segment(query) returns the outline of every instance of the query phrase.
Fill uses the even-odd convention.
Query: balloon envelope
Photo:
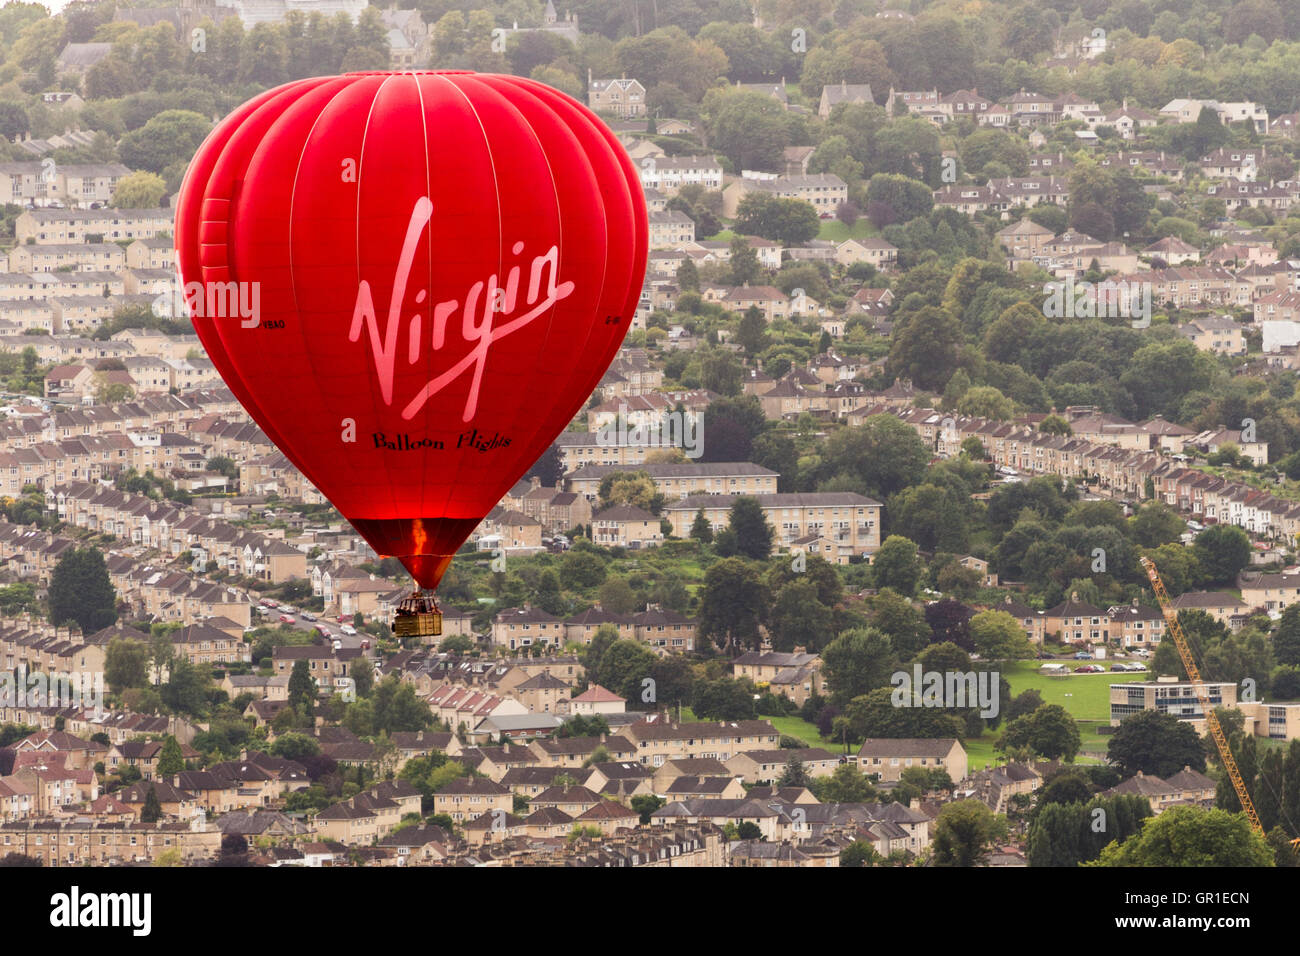
[[[241,106],[217,126],[192,161],[178,199],[175,241],[182,290],[196,330],[223,379],[275,444],[382,555],[397,556],[421,586],[433,588],[468,535],[584,405],[629,330],[647,262],[647,216],[636,171],[615,136],[584,106],[542,84],[518,77],[450,72],[366,73],[302,80],[267,92]]]

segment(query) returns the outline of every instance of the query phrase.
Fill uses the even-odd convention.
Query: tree
[[[414,685],[400,679],[394,674],[389,674],[376,687],[372,695],[375,731],[388,733],[421,731],[429,727],[434,720],[426,702],[416,696]]]
[[[363,697],[369,696],[374,686],[375,670],[367,657],[363,656],[357,658],[352,666],[351,675],[355,685],[355,691],[358,696]]]
[[[1134,540],[1141,546],[1154,549],[1166,544],[1178,542],[1181,536],[1186,530],[1186,523],[1178,514],[1162,502],[1154,501],[1142,505],[1134,515],[1128,519],[1128,526]]]
[[[316,683],[310,675],[307,659],[298,659],[294,664],[290,675],[287,700],[290,707],[308,714],[312,713],[317,696],[317,690]]]
[[[877,587],[890,588],[908,598],[914,593],[923,572],[923,568],[916,545],[906,538],[898,535],[889,535],[881,545],[874,556],[872,563],[874,581]]]
[[[702,506],[698,511],[693,521],[689,534],[690,537],[704,544],[710,544],[713,540],[713,533],[711,524],[705,514]]]
[[[105,679],[114,693],[119,693],[128,688],[144,687],[148,681],[149,648],[143,642],[123,637],[114,637],[109,642],[105,655]]]
[[[524,478],[538,477],[543,486],[553,487],[557,486],[564,473],[564,469],[562,456],[557,445],[552,442],[525,474]]]
[[[994,843],[1006,835],[1006,821],[1004,816],[996,815],[980,800],[961,800],[944,805],[938,816],[933,841],[933,861],[936,866],[973,867],[982,864],[987,858]]]
[[[762,192],[756,192],[743,197],[737,208],[736,228],[738,232],[755,235],[791,246],[803,244],[816,237],[820,229],[818,214],[810,204],[802,200],[781,198]]]
[[[626,578],[620,576],[607,579],[599,588],[598,597],[601,607],[608,612],[615,614],[628,614],[635,610],[638,605],[637,596]]]
[[[0,137],[10,140],[16,140],[30,130],[30,122],[27,112],[18,103],[5,103],[0,105]]]
[[[803,646],[814,652],[820,650],[832,639],[834,632],[834,612],[820,600],[816,584],[808,580],[792,580],[775,589],[768,624],[774,648],[782,652],[790,652],[797,646]]]
[[[887,685],[891,674],[899,665],[888,636],[873,628],[855,628],[843,632],[822,650],[824,680],[834,700],[844,703]]]
[[[743,236],[736,236],[731,239],[729,264],[731,269],[733,285],[742,285],[757,282],[761,274],[761,266],[758,260],[756,251]]]
[[[1274,653],[1278,664],[1300,667],[1300,603],[1292,603],[1284,610],[1272,637]]]
[[[1049,704],[1040,707],[1030,714],[1010,721],[997,742],[996,748],[1003,751],[1026,749],[1049,760],[1062,759],[1072,763],[1079,750],[1081,739],[1077,725],[1069,713],[1061,705]]]
[[[165,739],[157,761],[157,773],[160,778],[165,779],[185,770],[185,763],[180,745],[176,738],[169,734]]]
[[[112,193],[111,204],[115,208],[138,209],[157,208],[168,191],[166,181],[158,174],[141,170],[129,174],[119,179]]]
[[[735,169],[778,169],[784,147],[789,144],[791,123],[782,104],[767,95],[746,91],[737,92],[721,89],[711,91],[705,95],[702,108],[705,115],[710,144],[728,157]]]
[[[891,414],[871,415],[857,428],[837,430],[826,440],[821,463],[816,472],[817,479],[822,482],[839,477],[856,479],[864,483],[866,493],[887,498],[920,481],[933,453],[913,429]]]
[[[786,763],[781,774],[775,783],[778,788],[791,787],[806,787],[811,780],[801,760],[796,756],[792,756]]]
[[[1148,775],[1165,777],[1178,772],[1187,766],[1199,772],[1205,772],[1205,751],[1197,734],[1190,724],[1179,720],[1172,715],[1152,710],[1143,710],[1124,718],[1108,743],[1107,756],[1128,777],[1140,772]]]
[[[949,709],[920,706],[897,706],[894,700],[895,688],[881,687],[851,701],[845,709],[841,725],[836,729],[835,737],[847,731],[847,736],[855,740],[878,737],[898,738],[964,737],[966,723],[961,715]]]
[[[1104,867],[1210,867],[1217,868],[1251,866],[1265,867],[1274,865],[1274,854],[1265,837],[1255,832],[1243,814],[1191,806],[1173,806],[1144,823],[1140,832],[1121,843],[1114,842],[1107,845],[1096,861],[1085,865]]]
[[[754,686],[748,679],[722,677],[715,680],[702,682],[696,689],[693,710],[699,717],[709,720],[747,720],[755,718]]]
[[[1038,689],[1030,688],[1015,696],[1005,714],[1005,718],[1009,721],[1032,713],[1045,703]]]
[[[730,510],[729,527],[736,537],[736,546],[740,554],[753,560],[765,560],[770,556],[775,532],[768,522],[760,504],[756,498],[749,496],[740,496],[734,501]]]
[[[1033,657],[1033,648],[1027,636],[1015,618],[1007,612],[999,610],[985,610],[974,615],[968,623],[975,648],[984,660],[1007,660]]]
[[[751,306],[745,311],[737,327],[736,340],[745,350],[746,354],[751,357],[758,355],[767,347],[768,343],[767,323],[761,311],[755,306]]]
[[[1031,867],[1072,867],[1097,859],[1107,844],[1129,840],[1153,814],[1149,801],[1138,795],[1121,795],[1110,797],[1087,797],[1087,785],[1074,773],[1059,775],[1044,789],[1031,819],[1026,842],[1027,859]],[[1059,780],[1063,783],[1054,792],[1063,795],[1067,786],[1078,799],[1067,801],[1057,799],[1047,800],[1048,792]]]
[[[157,795],[155,786],[151,784],[148,790],[141,812],[140,821],[144,823],[156,823],[163,815],[161,804]]]
[[[724,558],[705,572],[705,584],[699,593],[699,637],[709,637],[732,648],[744,644],[758,645],[759,635],[758,626],[767,619],[767,607],[771,597],[756,567],[740,558]]]
[[[854,764],[845,763],[838,765],[829,777],[821,777],[813,780],[811,786],[819,800],[825,803],[860,803],[872,800],[875,796],[875,789],[869,780]]]
[[[888,363],[889,371],[896,376],[911,380],[918,388],[941,389],[956,369],[964,337],[959,320],[938,306],[926,305],[914,313],[903,315],[894,328]]]
[[[438,645],[439,652],[455,655],[464,655],[474,650],[475,642],[472,637],[462,634],[454,634],[444,638]],[[354,665],[353,672],[354,680],[358,681],[358,692],[360,695],[360,679],[356,673],[357,665]]]
[[[883,859],[870,843],[862,840],[855,840],[840,851],[839,867],[864,867],[876,865]]]
[[[676,271],[676,281],[681,292],[698,292],[700,283],[699,271],[693,259],[685,257]]]
[[[632,797],[629,802],[631,808],[640,814],[640,824],[647,827],[651,821],[651,815],[665,804],[665,799],[652,794],[643,794]]]
[[[877,226],[895,222],[905,223],[917,217],[927,215],[933,207],[933,192],[925,183],[902,175],[891,173],[876,173],[868,182],[866,195],[869,205],[875,205],[879,211],[872,221],[883,214],[884,222],[877,222]]]
[[[932,552],[938,550],[954,553],[963,553],[968,543],[970,502],[969,493],[959,488],[926,482],[903,490],[888,503],[888,512],[891,517],[891,530],[912,540],[921,548]]]
[[[1073,434],[1072,427],[1066,419],[1059,415],[1051,414],[1046,417],[1043,421],[1039,423],[1038,428],[1042,432],[1053,435],[1069,436]]]
[[[657,514],[662,506],[663,497],[657,490],[653,480],[648,472],[642,470],[626,472],[615,472],[608,474],[601,480],[598,490],[598,496],[602,509],[615,505],[628,504]]]
[[[1234,585],[1239,572],[1248,565],[1252,551],[1249,537],[1240,527],[1228,524],[1215,524],[1199,533],[1193,543],[1193,550],[1200,564],[1206,585]]]
[[[116,593],[110,581],[102,553],[96,547],[74,549],[64,554],[53,571],[48,592],[51,623],[58,627],[74,620],[80,627],[83,634],[88,635],[111,625],[117,620]]]
[[[577,714],[566,721],[556,732],[556,736],[560,739],[583,737],[596,737],[610,732],[608,721],[601,715],[588,715]]]
[[[1053,777],[1041,790],[1037,801],[1040,807],[1052,803],[1086,803],[1092,796],[1092,788],[1084,775],[1079,772],[1063,772]]]
[[[606,578],[606,565],[596,554],[586,550],[579,549],[567,552],[561,560],[559,575],[561,583],[567,590],[582,590],[592,588],[600,584]]]
[[[200,113],[186,110],[172,109],[159,112],[140,128],[124,135],[119,142],[119,154],[123,163],[133,169],[162,174],[171,164],[188,162],[211,129],[211,122]],[[271,82],[282,82],[278,79]]]
[[[992,420],[1003,421],[1011,419],[1016,413],[1015,404],[999,390],[990,386],[972,386],[957,402],[956,409],[961,415],[986,418]]]
[[[658,657],[641,642],[624,638],[612,642],[602,655],[597,666],[588,672],[592,681],[631,701],[641,701],[644,678],[649,677]]]
[[[910,600],[891,588],[881,588],[872,602],[869,619],[871,627],[888,637],[892,647],[903,661],[910,659],[922,651],[932,638],[933,633],[922,612],[913,606]]]

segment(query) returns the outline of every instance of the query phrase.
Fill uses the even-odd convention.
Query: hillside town
[[[1297,866],[1300,852],[1300,115],[1294,111],[1300,20],[1274,0],[1196,0],[1200,24],[1159,2],[949,5],[848,0],[604,4],[603,0],[380,4],[359,0],[199,0],[143,6],[79,0],[57,14],[30,3],[0,9],[0,863],[47,866],[1077,867],[1162,865],[1156,834],[1216,832],[1214,866]],[[470,534],[439,586],[440,632],[403,637],[394,624],[413,582],[397,559],[375,551],[246,410],[203,348],[178,278],[177,200],[189,162],[216,122],[253,96],[302,76],[372,71],[470,70],[530,77],[585,104],[614,134],[636,172],[649,223],[644,279],[626,338],[582,409]]]

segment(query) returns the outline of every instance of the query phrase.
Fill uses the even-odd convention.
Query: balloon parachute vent
[[[418,590],[400,601],[397,607],[392,628],[395,636],[399,638],[414,637],[424,638],[442,636],[442,614],[436,599],[432,594]]]

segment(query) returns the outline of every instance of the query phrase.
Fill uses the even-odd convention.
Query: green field
[[[1074,674],[1058,677],[1044,676],[1037,661],[1009,663],[1002,666],[1002,672],[1011,686],[1013,695],[1037,688],[1045,703],[1061,705],[1075,718],[1079,726],[1082,752],[1076,761],[1080,763],[1100,763],[1100,759],[1085,754],[1104,754],[1110,736],[1098,734],[1097,729],[1109,725],[1109,688],[1111,684],[1145,680],[1148,675],[1144,673],[1124,673]],[[822,738],[815,725],[796,717],[769,717],[770,722],[784,735],[799,738],[811,747],[819,746],[837,754],[843,751],[842,744]],[[993,748],[999,733],[1002,728],[964,741],[970,772],[1005,761],[1004,757]]]
[[[782,734],[803,740],[810,747],[822,747],[833,753],[838,754],[844,752],[842,743],[826,740],[821,737],[815,725],[795,716],[789,717],[771,717],[767,718]]]
[[[1062,705],[1077,721],[1081,738],[1081,752],[1075,761],[1079,763],[1101,763],[1099,755],[1104,754],[1110,736],[1097,733],[1099,728],[1109,726],[1109,688],[1112,683],[1124,683],[1148,679],[1147,673],[1123,673],[1071,674],[1067,676],[1052,677],[1041,674],[1037,660],[1002,664],[1001,671],[1011,686],[1013,697],[1029,689],[1038,689],[1045,703]],[[839,742],[822,738],[815,725],[796,716],[767,718],[783,735],[801,739],[808,747],[822,747],[835,754],[843,753],[843,745]],[[962,740],[971,772],[1006,761],[993,747],[1001,730]],[[682,720],[689,721],[697,719],[689,708],[682,708]]]
[[[849,238],[864,238],[880,234],[876,227],[864,216],[859,218],[851,229],[843,222],[838,219],[822,220],[817,238],[826,241],[841,242]]]

